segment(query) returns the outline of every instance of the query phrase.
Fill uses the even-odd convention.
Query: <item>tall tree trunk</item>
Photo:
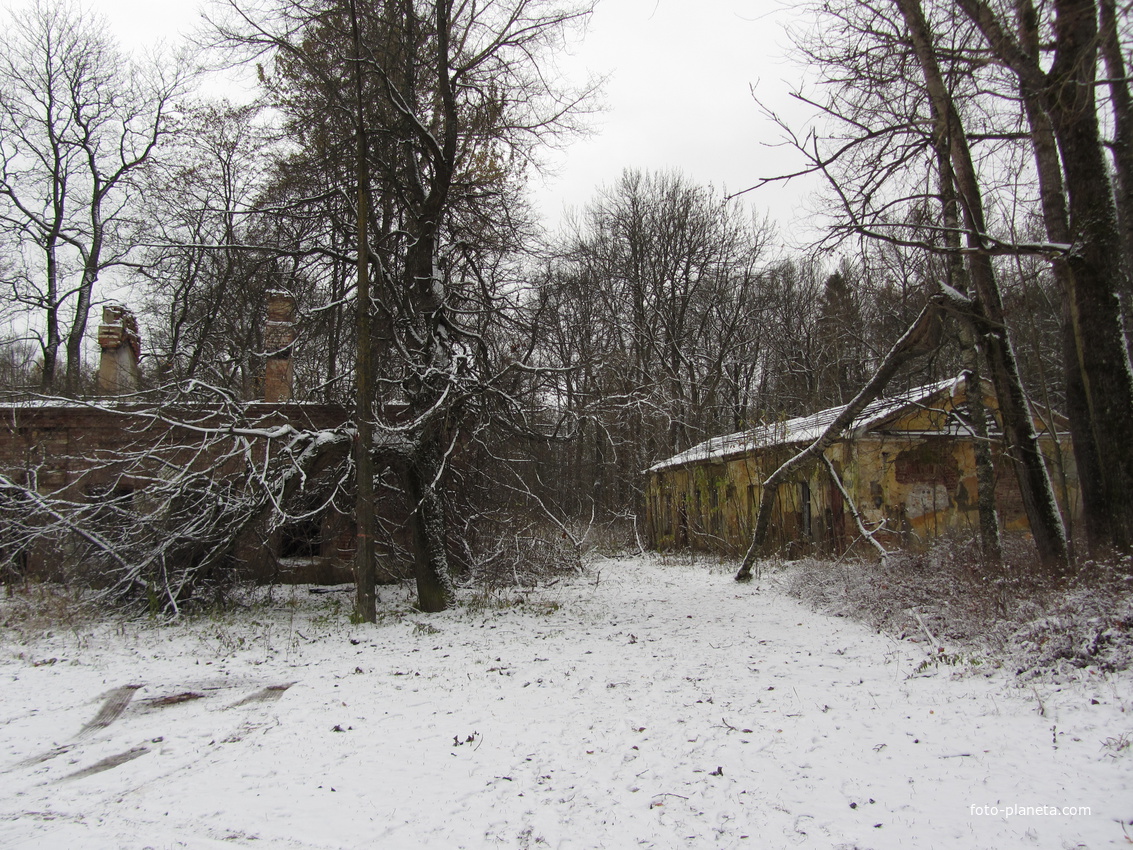
[[[355,2],[351,0],[350,8],[354,58],[357,208],[357,351],[355,401],[357,444],[355,448],[356,486],[355,508],[357,528],[355,567],[357,616],[364,622],[376,622],[376,569],[375,556],[376,510],[374,493],[373,426],[373,355],[371,343],[371,308],[369,286],[368,226],[370,170],[363,97],[361,42]]]
[[[1051,270],[1060,290],[1063,364],[1067,413],[1083,507],[1083,524],[1087,549],[1093,552],[1108,542],[1109,536],[1104,515],[1106,500],[1104,482],[1091,423],[1091,417],[1072,313],[1075,284],[1074,277],[1064,257],[1056,256],[1051,259]],[[1030,141],[1035,162],[1043,220],[1048,239],[1053,243],[1069,245],[1072,241],[1057,143],[1049,116],[1041,104],[1041,92],[1031,89],[1032,82],[1019,75],[1020,93],[1030,128]],[[1037,66],[1040,49],[1038,20],[1033,8],[1026,7],[1019,22],[1021,49]]]
[[[83,255],[83,266],[72,325],[68,335],[66,347],[67,361],[66,387],[68,395],[76,395],[80,389],[82,354],[82,348],[87,326],[94,287],[99,275],[104,237],[104,227],[100,205],[102,188],[97,179],[90,209],[91,236],[90,243]]]
[[[1112,150],[1116,179],[1116,191],[1117,211],[1125,246],[1125,256],[1127,275],[1133,267],[1133,103],[1119,31],[1118,13],[1115,0],[1099,0],[1100,46],[1106,69],[1113,117],[1114,139]],[[1124,294],[1127,308],[1131,293],[1127,290]]]
[[[43,363],[41,375],[41,387],[45,392],[53,389],[56,378],[59,347],[61,343],[59,320],[58,285],[58,261],[56,251],[56,236],[49,235],[46,249],[45,338],[42,344]]]
[[[968,375],[967,384],[968,406],[972,419],[973,447],[977,484],[977,506],[979,521],[981,554],[985,563],[997,567],[1002,566],[1003,555],[995,493],[995,471],[983,395],[981,357],[976,326],[971,316],[961,316],[960,321],[961,358]],[[969,296],[968,278],[961,252],[961,212],[946,137],[938,133],[935,139],[945,239],[951,251],[947,256],[948,282],[958,292]]]
[[[45,304],[45,338],[42,345],[43,365],[41,376],[41,387],[45,392],[54,389],[57,375],[59,349],[62,342],[60,327],[60,273],[58,255],[58,248],[64,221],[65,201],[63,186],[66,182],[62,175],[63,169],[57,159],[53,172],[52,189],[52,210],[51,227],[46,235],[44,244],[46,281]]]
[[[1071,313],[1096,446],[1106,497],[1104,512],[1109,521],[1110,542],[1121,551],[1133,549],[1133,385],[1117,296],[1128,288],[1110,180],[1103,155],[1097,120],[1094,90],[1097,41],[1097,23],[1094,4],[1088,0],[1055,0],[1055,59],[1050,72],[1051,118],[1059,145],[1068,193],[1070,226],[1074,246],[1067,261],[1075,282]]]
[[[1076,459],[1079,463],[1092,546],[1112,546],[1122,551],[1133,549],[1133,387],[1118,295],[1127,289],[1123,247],[1099,133],[1094,92],[1098,33],[1094,0],[1055,0],[1055,57],[1049,73],[1044,72],[1037,55],[1038,16],[1030,0],[1018,0],[1023,47],[1007,33],[996,14],[984,0],[956,0],[967,16],[978,26],[994,53],[1017,75],[1029,115],[1048,117],[1065,177],[1069,250],[1065,259],[1069,325],[1066,354],[1068,366],[1077,362],[1081,378],[1066,382]],[[1044,215],[1049,209],[1044,197]]]
[[[976,327],[981,335],[999,405],[1005,439],[1014,462],[1022,498],[1040,560],[1045,568],[1060,571],[1067,567],[1069,559],[1067,540],[1018,370],[1002,306],[998,285],[989,255],[982,250],[986,229],[981,194],[966,135],[938,64],[928,28],[919,0],[895,0],[906,23],[938,124],[937,130],[946,142],[965,221],[969,247],[977,249],[969,257],[969,276],[976,293]]]
[[[445,440],[452,411],[446,398],[453,382],[452,330],[448,322],[444,280],[437,262],[437,244],[454,172],[458,121],[450,71],[450,4],[445,0],[435,3],[436,53],[432,58],[439,98],[438,130],[429,138],[429,174],[408,154],[411,174],[406,189],[411,201],[402,285],[407,303],[411,306],[410,375],[404,386],[409,414],[415,422],[412,447],[401,472],[411,511],[410,517],[419,608],[428,612],[442,611],[452,604],[454,594],[449,569],[444,501],[439,488],[445,461]],[[407,45],[416,45],[416,34],[421,24],[411,0],[403,0],[398,11]],[[402,99],[408,115],[415,108],[418,94],[413,76],[416,66],[406,60]]]

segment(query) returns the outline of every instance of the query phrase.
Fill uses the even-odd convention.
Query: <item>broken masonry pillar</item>
[[[269,290],[267,294],[267,318],[264,333],[266,357],[264,381],[264,400],[268,403],[290,402],[292,396],[293,370],[291,359],[292,346],[296,338],[296,307],[294,295],[283,290]]]
[[[137,391],[139,387],[139,374],[140,340],[136,318],[130,310],[121,304],[107,304],[103,309],[103,319],[98,331],[98,341],[101,351],[98,379],[98,389],[101,394],[114,395]]]

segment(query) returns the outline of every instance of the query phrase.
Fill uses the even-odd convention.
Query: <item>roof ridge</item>
[[[764,423],[744,430],[710,438],[651,466],[646,471],[651,472],[695,462],[717,460],[721,461],[754,448],[767,448],[778,445],[813,442],[848,405],[848,403],[806,415],[771,423]],[[958,376],[923,385],[893,396],[877,398],[870,402],[845,430],[858,433],[894,416],[907,406],[919,403],[943,390],[956,386],[965,377],[963,373]]]

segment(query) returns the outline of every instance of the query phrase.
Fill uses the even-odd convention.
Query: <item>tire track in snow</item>
[[[282,697],[283,693],[296,683],[294,682],[281,683],[283,684],[270,685],[248,696],[234,704],[230,707],[234,708],[257,703],[265,703],[277,701]]]
[[[119,687],[108,692],[98,713],[82,727],[75,737],[75,741],[80,741],[97,731],[108,727],[121,716],[133,698],[135,692],[143,686],[139,684]],[[44,763],[74,750],[77,744],[72,743],[62,745],[20,761],[5,770],[6,773]]]
[[[84,746],[94,743],[94,734],[110,727],[118,721],[130,706],[137,691],[146,686],[139,684],[132,684],[113,689],[106,693],[98,713],[80,729],[72,742],[63,744],[21,760],[0,772],[7,773],[40,765],[62,756],[74,753],[80,758]],[[108,756],[86,767],[55,780],[60,781],[76,779],[103,772],[133,760],[151,750],[147,745],[138,745],[123,752]],[[156,696],[140,701],[140,707],[147,713],[155,713],[165,708],[192,703],[206,698],[206,694],[191,690],[175,690],[170,694]],[[276,702],[295,682],[267,685],[228,707],[232,708]],[[246,720],[226,735],[217,735],[219,743],[235,743],[265,724],[253,724]],[[165,740],[163,735],[155,738],[151,743]]]
[[[88,736],[98,730],[107,728],[118,719],[132,700],[136,691],[144,686],[140,684],[119,687],[109,692],[98,714],[81,729],[75,738],[80,739]]]
[[[150,748],[142,745],[130,749],[124,752],[104,758],[87,767],[74,772],[63,777],[57,781],[68,781],[82,778],[112,769],[135,759],[150,752]]]

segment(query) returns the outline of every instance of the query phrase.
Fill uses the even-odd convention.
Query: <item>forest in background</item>
[[[543,150],[585,130],[600,82],[566,83],[553,72],[556,53],[591,7],[540,0],[437,0],[217,2],[195,44],[157,58],[123,55],[102,22],[79,6],[38,2],[8,11],[0,63],[0,382],[14,397],[85,398],[95,391],[87,355],[91,313],[107,297],[128,298],[141,323],[143,386],[131,402],[156,409],[211,404],[239,423],[241,403],[262,398],[266,294],[286,289],[299,303],[299,337],[291,347],[295,400],[339,404],[352,415],[334,434],[296,433],[276,468],[223,483],[167,474],[149,485],[148,505],[110,506],[116,535],[87,541],[80,554],[132,576],[121,588],[136,596],[157,583],[175,606],[205,571],[202,552],[154,555],[172,531],[214,542],[209,567],[248,516],[266,516],[269,528],[329,508],[352,515],[359,527],[358,616],[373,618],[374,557],[365,541],[396,537],[373,508],[385,498],[407,505],[410,561],[424,611],[451,604],[454,574],[472,578],[531,560],[574,557],[604,527],[632,537],[645,468],[708,437],[852,401],[931,304],[935,341],[927,355],[899,363],[887,385],[893,391],[973,369],[992,379],[1004,410],[1055,409],[1068,415],[1085,502],[1079,556],[1133,548],[1133,389],[1124,324],[1133,260],[1133,117],[1128,77],[1129,11],[1110,1],[921,3],[917,0],[822,3],[792,35],[812,83],[798,94],[820,116],[811,129],[786,126],[767,108],[769,125],[826,184],[815,205],[828,227],[822,242],[800,251],[752,209],[759,193],[728,198],[677,173],[627,169],[554,233],[543,233],[524,197]],[[79,526],[107,515],[4,476],[0,512],[9,542],[59,534],[48,508]],[[255,67],[261,87],[256,102],[235,104],[204,97],[201,61]],[[1042,561],[1067,561],[1061,527],[1039,542]],[[1026,435],[1005,430],[1025,468]],[[1040,506],[1043,471],[1031,469],[1031,490]]]

